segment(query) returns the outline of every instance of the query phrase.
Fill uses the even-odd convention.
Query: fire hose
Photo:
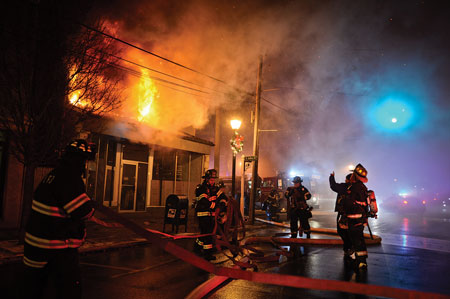
[[[233,279],[241,279],[249,281],[281,286],[341,292],[396,298],[448,298],[448,296],[435,293],[416,291],[392,287],[365,284],[361,283],[341,281],[325,279],[318,279],[292,275],[265,273],[244,270],[237,268],[219,267],[211,263],[178,245],[177,245],[168,238],[146,229],[106,207],[100,204],[96,203],[96,209],[107,217],[140,236],[169,253],[186,262],[198,268],[218,276],[227,277]]]

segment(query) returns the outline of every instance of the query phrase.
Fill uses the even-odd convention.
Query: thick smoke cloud
[[[224,111],[224,120],[236,114],[244,118],[242,133],[246,138],[244,154],[251,155],[252,125],[249,119],[252,97],[237,91],[230,86],[253,93],[255,89],[258,57],[264,55],[261,129],[277,129],[279,132],[262,132],[260,139],[260,176],[269,176],[280,170],[288,171],[294,168],[307,175],[319,174],[324,180],[333,169],[343,180],[348,164],[362,163],[369,170],[369,186],[386,195],[416,185],[435,192],[448,191],[450,159],[447,153],[450,147],[449,84],[449,15],[445,7],[437,2],[402,1],[145,1],[127,1],[97,2],[98,12],[118,27],[117,35],[124,39],[207,74],[226,81],[228,86],[147,55],[138,55],[144,64],[206,87],[201,89],[209,92],[199,97],[159,87],[168,120],[163,124],[176,129],[190,126],[203,130],[203,134],[213,134],[213,115],[218,106]],[[372,121],[373,107],[388,97],[400,97],[414,109],[416,117],[408,129],[401,132],[382,130]],[[222,129],[223,174],[227,175],[230,131],[226,123]],[[279,110],[265,99],[284,108]]]

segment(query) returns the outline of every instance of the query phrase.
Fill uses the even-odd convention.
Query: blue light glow
[[[370,119],[372,124],[376,129],[381,131],[388,132],[397,133],[405,131],[413,126],[417,118],[417,113],[415,107],[408,101],[391,98],[375,103],[372,107],[370,111]]]

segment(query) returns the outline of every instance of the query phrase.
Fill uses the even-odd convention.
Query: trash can
[[[185,232],[187,231],[188,213],[189,208],[187,196],[183,195],[170,194],[166,199],[164,220],[163,231],[165,233],[165,224],[172,224],[172,233],[175,227],[175,232],[178,233],[179,225],[185,225]]]

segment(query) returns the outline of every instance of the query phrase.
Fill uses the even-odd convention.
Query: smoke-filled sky
[[[331,171],[336,171],[338,180],[345,177],[347,165],[361,163],[368,169],[369,187],[387,194],[417,187],[436,192],[449,191],[450,173],[450,99],[450,12],[445,1],[204,1],[197,0],[160,1],[97,1],[96,12],[108,21],[118,37],[204,74],[223,80],[226,84],[135,50],[124,48],[124,54],[128,59],[183,79],[189,83],[158,75],[153,75],[197,90],[176,86],[155,80],[159,93],[159,127],[176,130],[191,126],[199,130],[203,137],[214,140],[214,115],[217,108],[222,110],[222,155],[224,159],[231,157],[229,142],[232,133],[226,121],[236,114],[244,119],[240,132],[246,137],[244,155],[252,154],[253,125],[249,122],[254,96],[244,94],[255,92],[259,56],[263,54],[261,129],[275,129],[279,132],[262,132],[260,136],[260,176],[272,176],[277,171],[296,171],[305,175],[318,174],[326,179]],[[230,162],[223,160],[221,174],[226,174]]]

